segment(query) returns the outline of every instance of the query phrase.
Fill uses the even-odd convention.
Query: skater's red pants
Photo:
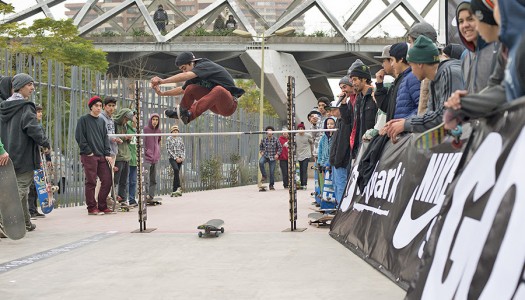
[[[224,116],[231,116],[236,110],[237,104],[230,92],[221,86],[217,86],[210,90],[210,89],[198,85],[192,84],[186,87],[184,93],[181,103],[181,107],[190,111],[191,115],[190,120],[193,120],[208,110],[212,111],[214,113]]]

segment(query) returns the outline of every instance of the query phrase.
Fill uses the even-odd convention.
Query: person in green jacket
[[[9,159],[9,154],[6,152],[2,143],[0,139],[0,166],[6,165]]]
[[[127,196],[127,185],[129,170],[129,163],[131,159],[131,153],[129,147],[131,136],[127,136],[120,139],[124,142],[118,144],[118,151],[116,157],[114,180],[115,186],[118,186],[117,193],[117,201],[120,203],[125,203]],[[115,129],[116,134],[126,134],[128,130],[127,122],[134,118],[134,114],[132,110],[128,108],[123,108],[114,115]]]
[[[131,158],[129,162],[128,190],[128,201],[129,205],[134,206],[138,205],[135,198],[137,187],[137,137],[133,135],[129,143],[129,147]],[[137,134],[136,128],[137,122],[135,117],[130,121],[128,121],[127,126],[127,134]]]

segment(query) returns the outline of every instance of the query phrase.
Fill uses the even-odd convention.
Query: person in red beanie
[[[99,116],[102,111],[102,99],[98,96],[94,96],[89,100],[88,105],[90,109],[89,113],[79,118],[76,129],[75,137],[80,149],[81,160],[85,174],[85,195],[86,203],[89,215],[96,215],[113,213],[113,211],[107,207],[107,200],[112,184],[112,177],[108,163],[113,164],[110,154],[110,146],[105,122]],[[95,198],[96,177],[100,178],[101,184],[100,190],[98,196],[98,202]]]

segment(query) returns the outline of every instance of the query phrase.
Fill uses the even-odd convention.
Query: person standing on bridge
[[[245,93],[243,89],[236,87],[232,77],[225,68],[205,58],[197,58],[190,52],[183,52],[175,59],[175,64],[183,72],[165,79],[156,76],[151,79],[151,86],[159,96],[172,96],[183,95],[180,105],[176,107],[176,110],[166,110],[165,115],[170,118],[181,119],[185,125],[195,119],[208,110],[223,116],[230,116],[237,110],[237,99]],[[177,83],[179,82],[185,82],[183,86],[166,91],[160,91],[160,84]]]
[[[168,22],[168,16],[165,10],[163,10],[163,6],[162,5],[158,5],[158,8],[155,12],[153,16],[153,19],[158,29],[161,33],[165,33],[166,31],[166,26]]]

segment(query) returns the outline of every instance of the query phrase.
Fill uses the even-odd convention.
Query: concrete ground
[[[88,216],[85,207],[56,209],[44,219],[35,220],[37,231],[27,233],[26,237],[17,241],[6,239],[0,240],[0,299],[321,299],[403,299],[405,292],[328,235],[329,228],[318,228],[309,225],[307,216],[312,210],[310,191],[298,191],[298,227],[307,228],[305,232],[281,232],[291,226],[288,220],[288,191],[283,189],[281,183],[276,183],[277,191],[258,192],[256,186],[250,186],[191,193],[175,198],[163,196],[163,205],[148,208],[147,228],[158,228],[151,233],[130,233],[139,228],[137,209],[112,215]],[[198,238],[196,226],[214,218],[224,219],[225,233],[218,238]]]

